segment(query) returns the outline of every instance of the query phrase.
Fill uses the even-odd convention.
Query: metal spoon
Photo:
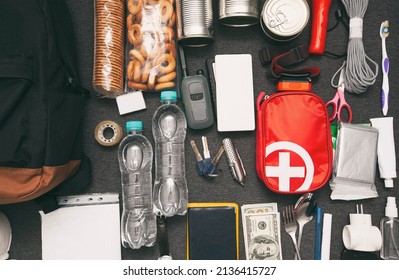
[[[298,239],[297,243],[298,247],[298,250],[300,250],[301,241],[302,237],[303,229],[306,223],[310,222],[313,218],[313,215],[315,211],[315,209],[317,205],[315,198],[315,196],[311,193],[305,193],[298,199],[294,206],[294,211],[296,218],[296,220],[299,226],[298,231]]]

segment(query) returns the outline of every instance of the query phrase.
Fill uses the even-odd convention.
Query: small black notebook
[[[235,260],[239,259],[239,247],[238,239],[239,228],[238,230],[239,210],[238,205],[234,203],[189,203],[187,215],[187,259],[192,260]]]

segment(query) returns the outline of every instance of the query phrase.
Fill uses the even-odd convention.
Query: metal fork
[[[285,206],[287,207],[283,207],[283,213],[282,211],[283,218],[283,222],[285,230],[291,237],[294,245],[294,247],[299,261],[301,259],[299,251],[297,244],[296,237],[297,225],[294,212],[293,211],[293,206]]]

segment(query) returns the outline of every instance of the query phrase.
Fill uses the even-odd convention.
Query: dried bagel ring
[[[174,11],[172,4],[168,1],[162,1],[160,4],[160,9],[162,18],[162,22],[165,23],[171,18]]]
[[[135,22],[135,15],[131,14],[129,14],[126,19],[126,26],[128,30]]]
[[[155,86],[155,91],[160,91],[166,89],[172,88],[176,85],[175,84],[174,82],[163,82],[165,83],[160,83]]]
[[[172,43],[167,43],[169,44],[165,44],[164,48],[164,52],[165,54],[169,54],[173,56],[174,57],[176,57],[176,48],[174,44]]]
[[[156,5],[160,3],[162,0],[145,0],[145,2],[148,6],[148,4],[152,5]]]
[[[149,76],[152,66],[152,63],[147,61],[147,62],[144,66],[142,71],[141,82],[143,83],[147,83]]]
[[[162,34],[161,41],[167,42],[169,43],[173,41],[174,37],[174,31],[171,27],[167,26],[163,26],[162,29]]]
[[[140,12],[135,15],[131,14],[128,15],[126,19],[126,26],[128,30],[129,30],[129,29],[133,24],[137,23],[141,23],[142,16],[142,12]]]
[[[145,59],[149,58],[148,57],[148,53],[146,49],[142,43],[141,49],[140,47],[140,52],[141,54],[144,58]]]
[[[170,72],[170,73],[163,76],[157,78],[157,83],[163,83],[173,81],[176,77],[176,71],[172,71],[174,72]]]
[[[135,15],[141,11],[142,7],[142,1],[140,0],[128,0],[127,7],[129,11],[132,15]]]
[[[139,61],[135,61],[133,68],[133,81],[137,83],[141,82],[141,63]]]
[[[127,68],[127,78],[128,80],[132,80],[133,82],[134,72],[134,66],[135,62],[136,61],[132,60],[130,61],[129,62]]]
[[[156,75],[156,71],[150,71],[150,73],[148,79],[148,84],[147,82],[148,88],[149,90],[153,90],[155,87]]]
[[[175,58],[172,55],[168,54],[161,54],[156,60],[154,64],[158,66],[157,70],[161,75],[167,74],[175,70],[176,64]]]
[[[176,14],[177,13],[173,12],[171,17],[168,23],[166,24],[170,27],[173,27],[175,23],[176,19]]]
[[[135,49],[133,49],[129,51],[129,56],[131,60],[136,60],[141,63],[140,64],[144,65],[145,61],[145,59],[141,53],[141,52]]]
[[[147,85],[145,84],[132,82],[128,82],[128,88],[140,90],[144,90],[143,91],[148,89]]]
[[[132,24],[128,30],[128,39],[131,44],[136,46],[142,43],[142,39],[141,26],[140,24]]]

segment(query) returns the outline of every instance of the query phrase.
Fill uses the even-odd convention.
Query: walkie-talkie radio
[[[198,70],[196,75],[189,76],[186,63],[183,46],[179,44],[179,51],[183,75],[183,78],[181,84],[181,94],[186,116],[188,126],[192,129],[204,129],[209,127],[213,124],[214,120],[209,84],[207,79],[204,75],[204,70]]]

